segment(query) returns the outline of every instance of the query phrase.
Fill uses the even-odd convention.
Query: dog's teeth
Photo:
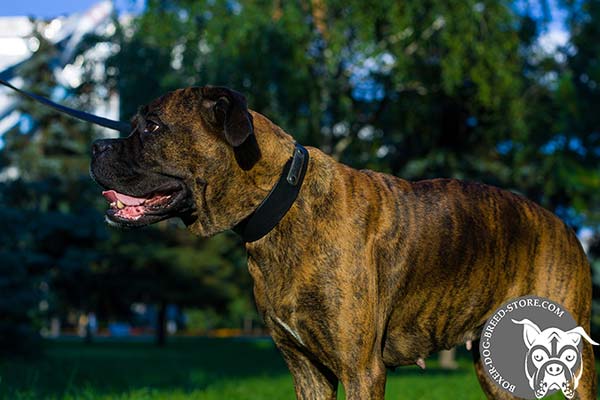
[[[125,205],[119,200],[116,202],[117,208],[121,209],[125,208]]]

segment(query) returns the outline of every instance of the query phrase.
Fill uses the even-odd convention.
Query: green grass
[[[232,400],[295,399],[292,380],[277,350],[269,340],[249,341],[230,339],[195,339],[173,339],[166,348],[160,349],[149,343],[129,342],[102,342],[86,345],[81,343],[60,341],[47,343],[44,357],[34,360],[6,360],[0,363],[0,398],[13,400],[28,399],[95,399],[151,400],[164,399]],[[445,371],[438,368],[435,359],[427,361],[429,367],[424,372],[416,367],[404,367],[388,374],[386,399],[484,399],[475,376],[469,354],[459,353],[459,370]]]

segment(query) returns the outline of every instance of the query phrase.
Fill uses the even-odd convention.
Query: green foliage
[[[101,190],[89,178],[89,146],[99,133],[88,125],[18,97],[20,109],[36,122],[33,130],[23,133],[17,127],[3,137],[5,146],[0,150],[2,166],[16,172],[17,179],[0,183],[1,220],[9,225],[0,235],[7,237],[0,245],[0,255],[4,256],[0,268],[0,288],[4,295],[0,300],[0,349],[12,350],[35,349],[31,343],[49,317],[58,317],[65,321],[69,315],[94,311],[104,321],[129,318],[131,302],[139,301],[163,306],[170,303],[185,307],[207,307],[226,315],[231,305],[250,304],[249,276],[243,272],[244,255],[233,235],[224,235],[207,242],[194,238],[172,222],[142,231],[122,232],[109,229],[102,221],[106,204],[100,195]],[[50,97],[56,85],[51,68],[57,57],[56,50],[39,35],[40,49],[19,71],[19,75],[27,77],[25,89]],[[76,99],[89,97],[81,94],[93,89],[93,82],[88,78],[81,87],[73,89],[74,96],[61,101],[75,108],[87,108]],[[242,317],[257,317],[249,305],[246,314],[228,322],[236,327],[241,326]]]
[[[2,210],[3,238],[0,242],[0,279],[3,295],[0,299],[1,321],[0,350],[13,353],[36,352],[39,333],[45,315],[50,307],[49,283],[54,275],[62,273],[73,251],[85,249],[98,235],[97,229],[91,221],[89,210],[80,206],[85,199],[85,189],[90,187],[88,180],[80,178],[87,162],[87,144],[91,136],[91,130],[45,108],[35,106],[32,102],[24,101],[19,104],[22,111],[28,110],[40,128],[23,134],[17,128],[10,131],[3,137],[5,145],[1,151],[4,164],[16,172],[17,180],[2,182],[0,186],[0,206]],[[40,51],[17,72],[28,78],[25,85],[26,89],[48,96],[55,84],[50,65],[55,53],[52,47],[40,36]],[[85,257],[78,262],[85,265]]]
[[[109,302],[97,302],[96,309],[103,317],[118,316],[127,316],[130,304],[136,302],[159,303],[163,301],[185,307],[208,307],[225,314],[230,302],[239,297],[243,297],[249,300],[249,279],[244,270],[244,256],[236,240],[229,235],[222,235],[209,240],[195,238],[185,231],[175,229],[166,222],[156,228],[142,231],[126,231],[114,233],[104,245],[102,252],[103,257],[94,267],[94,278],[105,300],[109,297]],[[240,319],[234,327],[242,324]]]
[[[29,253],[26,248],[32,239],[29,235],[27,217],[19,210],[7,207],[0,207],[0,220],[3,221],[4,226],[0,233],[0,287],[2,295],[0,299],[0,354],[13,353],[33,353],[39,348],[38,335],[35,329],[36,313],[37,306],[42,297],[38,286],[39,282],[34,271],[35,265],[45,262],[34,255]],[[1,200],[0,205],[4,205]]]

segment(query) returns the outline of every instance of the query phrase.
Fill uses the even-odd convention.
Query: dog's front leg
[[[328,368],[317,362],[311,360],[296,348],[284,346],[278,346],[284,358],[293,377],[297,399],[300,400],[335,400],[337,396],[338,379]]]
[[[351,368],[343,372],[340,376],[341,381],[345,388],[347,400],[384,400],[386,380],[386,370],[382,362],[375,357],[369,362],[367,362],[361,366],[357,361],[355,368]]]

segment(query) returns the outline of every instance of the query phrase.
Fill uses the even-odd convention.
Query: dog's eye
[[[151,121],[147,121],[145,126],[144,129],[144,133],[146,133],[147,134],[156,132],[160,127],[157,123]]]

